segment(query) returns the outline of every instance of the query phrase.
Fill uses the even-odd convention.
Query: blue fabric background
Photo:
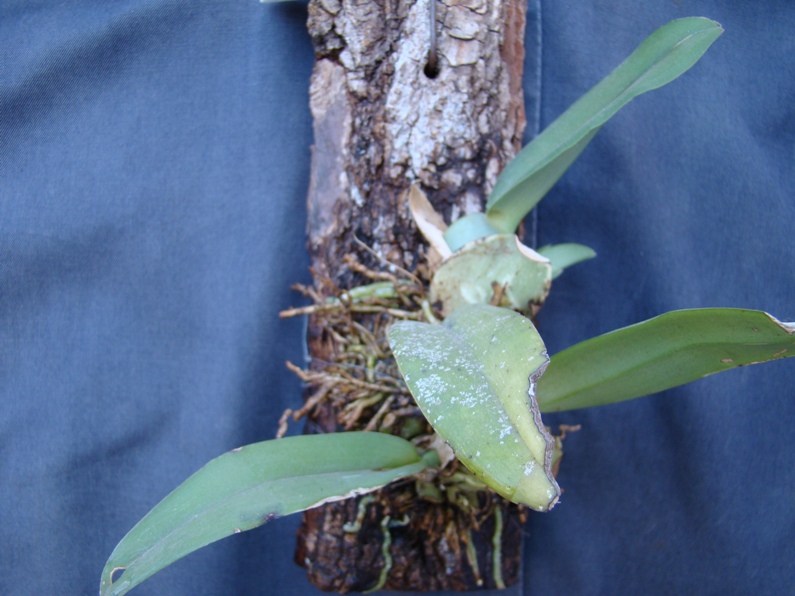
[[[300,387],[282,363],[302,359],[302,322],[278,320],[278,311],[299,301],[288,286],[307,279],[304,222],[311,128],[306,96],[313,58],[302,5],[170,0],[40,2],[6,0],[0,7],[0,549],[0,594],[96,594],[101,568],[116,543],[149,508],[203,463],[231,448],[273,436],[282,408],[299,403]],[[539,243],[574,241],[594,246],[600,258],[572,269],[557,281],[539,324],[552,353],[588,337],[680,307],[741,306],[764,309],[784,320],[795,320],[792,229],[795,213],[795,4],[782,0],[751,4],[704,1],[530,1],[527,43],[528,135],[547,124],[619,62],[652,30],[675,17],[704,14],[723,23],[726,31],[697,66],[674,84],[636,100],[609,123],[539,209],[530,227]],[[529,594],[789,593],[795,576],[795,430],[795,366],[791,360],[733,371],[643,400],[549,417],[547,423],[582,423],[583,430],[569,438],[560,480],[567,493],[553,513],[530,516],[523,590]],[[138,589],[139,594],[317,594],[291,560],[296,517],[209,546],[154,577]]]

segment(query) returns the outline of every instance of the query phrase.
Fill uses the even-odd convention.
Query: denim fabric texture
[[[283,366],[303,359],[303,322],[278,319],[277,312],[302,300],[289,285],[309,281],[305,243],[305,204],[312,136],[307,94],[313,59],[303,4],[161,0],[50,2],[7,0],[0,5],[0,554],[0,594],[96,594],[101,569],[116,543],[158,501],[204,463],[231,448],[272,437],[283,409],[300,403],[300,383]],[[717,1],[529,1],[526,74],[528,140],[625,58],[655,28],[677,17],[703,15],[721,22],[726,31],[694,68],[669,86],[638,98],[611,120],[526,223],[536,243],[579,242],[595,248],[599,257],[563,273],[538,320],[551,354],[579,341],[674,309],[713,306],[761,308],[784,320],[795,320],[795,109],[795,3],[783,0],[756,3]],[[795,582],[795,360],[739,369],[641,400],[545,417],[546,424],[583,424],[568,440],[559,480],[566,493],[553,513],[529,515],[523,583],[513,594],[786,594]],[[158,574],[135,591],[141,595],[319,594],[292,560],[296,515],[206,547]]]

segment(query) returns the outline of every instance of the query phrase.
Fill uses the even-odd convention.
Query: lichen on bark
[[[315,46],[316,63],[309,92],[315,138],[308,205],[308,233],[313,262],[333,278],[335,264],[349,251],[353,233],[372,246],[382,257],[408,268],[416,267],[419,238],[414,235],[402,191],[419,180],[433,203],[449,220],[481,208],[501,169],[518,151],[525,122],[521,85],[525,5],[515,2],[476,0],[438,0],[437,19],[440,71],[433,80],[424,74],[429,42],[428,0],[415,2],[373,1],[358,3],[328,0],[309,3],[309,30]]]

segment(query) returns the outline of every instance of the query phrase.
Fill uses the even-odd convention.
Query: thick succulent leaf
[[[596,406],[627,400],[665,390],[730,368],[795,356],[795,325],[781,322],[761,311],[737,309],[712,308],[675,311],[577,344],[553,356],[544,376],[539,380],[537,391],[541,411],[549,412]]]
[[[551,284],[552,268],[548,260],[520,242],[514,234],[493,235],[469,243],[442,263],[433,277],[430,288],[431,302],[441,302],[446,315],[467,304],[490,304],[496,291],[501,297],[498,305],[530,313],[536,311],[546,298]]]
[[[122,595],[161,569],[197,549],[229,535],[254,528],[273,518],[304,510],[326,502],[370,491],[399,478],[419,472],[426,467],[412,444],[398,437],[379,433],[350,432],[324,435],[309,435],[262,442],[235,449],[211,461],[161,501],[125,536],[112,553],[102,573],[100,595]]]
[[[487,204],[488,220],[499,230],[506,233],[514,232],[521,221],[571,165],[602,125],[633,98],[670,82],[692,67],[723,31],[719,23],[703,18],[692,17],[673,21],[654,32],[617,68],[566,111],[529,144],[508,164],[499,177]]]
[[[486,219],[492,227],[505,233],[509,230],[515,231],[523,219],[548,192],[576,160],[597,133],[601,127],[595,127],[565,150],[557,151],[559,138],[552,136],[545,136],[549,130],[555,133],[557,120],[526,146],[506,167],[497,181],[487,203]],[[567,115],[568,110],[558,120]]]
[[[485,214],[481,212],[474,212],[463,216],[456,220],[444,233],[444,239],[448,245],[451,251],[457,251],[467,244],[482,238],[497,234],[500,234],[500,230],[494,227],[490,222]]]
[[[537,249],[538,254],[548,259],[551,263],[553,280],[560,276],[565,269],[579,263],[596,257],[596,252],[592,249],[586,246],[574,243],[560,243],[562,244],[548,245]]]
[[[479,304],[465,306],[457,310],[440,325],[403,321],[395,323],[389,330],[389,341],[401,372],[415,400],[436,431],[452,448],[457,456],[472,472],[503,497],[541,511],[549,510],[557,502],[560,492],[551,470],[554,441],[542,424],[534,395],[535,383],[548,361],[544,345],[530,320],[508,309]]]

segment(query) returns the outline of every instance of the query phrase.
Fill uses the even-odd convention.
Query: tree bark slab
[[[418,181],[436,209],[450,222],[464,214],[481,210],[500,170],[519,151],[525,120],[521,82],[524,53],[525,3],[517,0],[435,0],[438,73],[425,74],[432,36],[429,1],[375,0],[310,0],[308,26],[317,56],[309,93],[315,135],[308,202],[308,241],[317,292],[322,296],[364,283],[360,270],[350,266],[350,255],[370,269],[391,269],[385,262],[422,276],[427,250],[410,218],[405,190]],[[295,560],[307,568],[310,579],[321,589],[342,592],[367,590],[376,586],[394,590],[462,590],[511,585],[519,579],[522,515],[517,507],[488,494],[490,516],[474,521],[451,504],[435,503],[418,497],[415,490],[399,485],[378,492],[374,501],[357,499],[327,505],[305,513],[299,534]],[[320,318],[311,318],[308,342],[313,369],[321,370],[339,348]],[[329,432],[341,429],[339,412],[322,403],[310,413],[309,432]],[[366,317],[357,323],[370,328],[376,323]]]

